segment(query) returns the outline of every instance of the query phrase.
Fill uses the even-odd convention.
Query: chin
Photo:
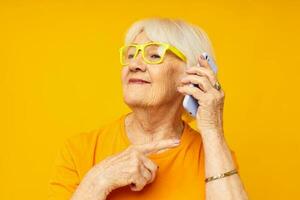
[[[137,96],[125,96],[124,98],[124,102],[129,106],[144,106],[148,104],[146,103],[144,98],[141,97],[136,95]]]
[[[174,100],[173,96],[174,95],[169,93],[169,91],[161,89],[154,90],[154,88],[133,87],[123,87],[123,99],[125,103],[129,106],[151,107],[153,107],[165,104],[167,102]]]
[[[123,96],[124,102],[130,107],[145,107],[154,106],[158,104],[156,102],[155,104],[154,98],[147,97],[149,96],[145,94],[139,94],[135,93],[133,94],[127,94]]]

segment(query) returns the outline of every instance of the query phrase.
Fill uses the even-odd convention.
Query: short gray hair
[[[197,64],[197,59],[201,53],[206,52],[210,55],[211,59],[213,59],[216,63],[215,54],[211,42],[208,36],[202,28],[193,24],[184,21],[179,19],[161,18],[146,18],[133,23],[127,31],[125,38],[125,44],[131,43],[140,32],[144,31],[150,40],[154,41],[165,42],[175,47],[181,51],[187,58],[187,66],[193,66]]]

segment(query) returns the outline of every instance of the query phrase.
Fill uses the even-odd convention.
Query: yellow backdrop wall
[[[123,1],[70,1],[66,0],[40,1],[0,1],[0,133],[0,199],[46,199],[47,185],[53,160],[59,148],[67,137],[78,133],[96,128],[129,110],[123,102],[120,81],[120,67],[118,57],[118,48],[122,45],[124,33],[130,24],[139,18],[156,16],[181,18],[201,26],[209,35],[215,48],[219,70],[219,78],[226,94],[224,120],[226,138],[230,146],[236,153],[240,168],[240,173],[251,199],[296,199],[300,196],[298,187],[300,162],[298,154],[300,150],[299,113],[299,75],[300,71],[299,42],[299,7],[299,1],[288,0],[284,1],[261,1],[257,0],[233,1],[174,0],[169,2],[160,0],[144,1],[131,0]]]

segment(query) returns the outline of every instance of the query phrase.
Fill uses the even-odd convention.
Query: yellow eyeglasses
[[[176,48],[166,43],[158,42],[147,42],[149,43],[141,44],[132,44],[124,46],[120,48],[120,61],[121,65],[127,65],[134,59],[135,59],[139,52],[140,49],[141,51],[143,60],[147,63],[150,64],[158,64],[162,62],[163,62],[164,57],[167,50],[169,50],[177,56],[184,61],[186,61],[186,57]]]

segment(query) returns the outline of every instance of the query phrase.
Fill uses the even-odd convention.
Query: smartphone
[[[197,111],[199,106],[200,106],[197,99],[196,99],[191,95],[185,95],[183,102],[183,106],[188,113],[193,117],[195,118],[196,116]],[[217,65],[215,63],[206,52],[202,53],[202,54],[204,57],[208,62],[208,63],[216,75],[217,71]],[[194,84],[190,84],[191,87],[199,87]],[[197,65],[200,67],[202,66]]]

